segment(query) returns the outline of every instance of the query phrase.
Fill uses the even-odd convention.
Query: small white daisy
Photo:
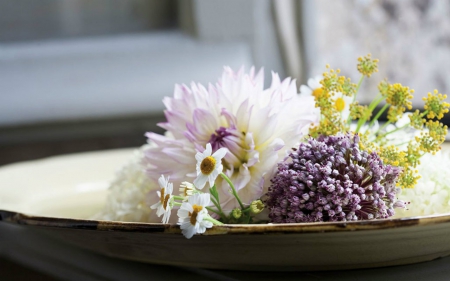
[[[169,182],[169,178],[166,179],[162,174],[161,176],[158,180],[159,186],[160,184],[161,190],[156,192],[160,198],[160,201],[150,207],[152,209],[157,209],[157,215],[159,218],[162,214],[163,216],[162,223],[168,223],[170,217],[171,211],[172,208],[171,203],[173,188],[173,184]]]
[[[353,97],[346,96],[339,92],[334,94],[331,98],[334,104],[335,109],[341,114],[342,120],[347,120],[350,114],[350,106],[353,101]]]
[[[346,96],[339,92],[332,95],[331,99],[334,104],[335,109],[341,114],[343,120],[347,120],[350,114],[350,105],[353,101],[353,97]],[[321,95],[323,91],[320,81],[324,78],[320,75],[313,78],[308,79],[307,85],[301,85],[300,90],[300,94],[306,96],[312,96],[317,97]]]
[[[323,90],[322,91],[322,86],[320,83],[320,81],[324,78],[320,75],[313,78],[308,79],[307,84],[308,85],[301,85],[300,88],[300,93],[301,95],[310,96],[317,96],[321,94]]]
[[[195,186],[192,183],[188,182],[184,181],[186,182],[182,182],[179,189],[180,195],[180,196],[184,197],[184,202],[188,201],[188,198],[193,195],[196,190]]]
[[[195,187],[202,190],[208,180],[211,188],[214,184],[215,180],[222,171],[223,170],[222,159],[227,153],[227,148],[222,148],[218,149],[215,153],[211,155],[212,151],[211,143],[208,143],[204,152],[203,153],[199,152],[195,155],[197,162],[196,168],[197,172],[197,178],[193,181]]]
[[[206,228],[210,228],[213,226],[212,222],[204,220],[209,215],[206,208],[210,203],[210,194],[194,194],[188,198],[188,202],[184,202],[181,206],[177,213],[178,217],[179,217],[178,224],[182,230],[184,236],[189,239],[196,233],[204,233],[206,230]]]

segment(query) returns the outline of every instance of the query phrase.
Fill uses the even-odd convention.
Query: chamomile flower
[[[171,203],[173,188],[173,184],[169,182],[169,177],[165,178],[162,174],[158,181],[159,186],[160,184],[161,190],[156,192],[160,198],[160,199],[157,203],[152,205],[150,209],[157,209],[157,215],[159,218],[162,214],[163,216],[162,223],[168,223],[170,216],[172,207],[170,203]]]
[[[209,217],[206,207],[210,204],[210,194],[195,194],[189,197],[188,202],[184,202],[181,206],[177,213],[178,217],[179,217],[178,224],[182,230],[184,236],[189,239],[195,234],[200,233],[204,233],[206,230],[206,228],[211,228],[214,224],[210,221],[204,219]]]
[[[344,95],[345,94],[340,93],[336,93],[332,98],[333,104],[337,112],[339,112],[341,115],[342,120],[347,120],[350,114],[350,106],[353,101],[353,97]]]
[[[333,95],[330,98],[335,111],[341,114],[342,120],[346,120],[350,114],[350,105],[353,101],[353,96],[347,96],[340,92],[338,92]],[[323,92],[323,87],[321,83],[323,76],[320,75],[313,78],[308,79],[307,85],[301,85],[300,90],[300,94],[304,96],[312,96],[317,99]]]
[[[222,160],[227,152],[227,148],[221,148],[217,150],[213,155],[212,152],[212,148],[210,143],[208,143],[203,153],[199,152],[195,155],[197,162],[196,168],[197,172],[197,177],[194,181],[194,184],[197,188],[202,189],[208,180],[211,187],[213,186],[216,178],[221,173],[223,169]]]
[[[306,96],[312,96],[316,97],[320,95],[323,91],[323,89],[320,81],[324,78],[320,75],[313,78],[308,79],[307,84],[308,85],[301,85],[300,88],[300,94]]]
[[[185,198],[183,201],[188,201],[188,198],[194,194],[196,190],[195,186],[192,183],[188,182],[184,181],[186,182],[182,182],[179,189],[180,195],[181,196]]]

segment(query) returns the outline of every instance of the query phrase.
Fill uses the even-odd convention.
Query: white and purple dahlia
[[[166,107],[165,114],[167,122],[158,124],[167,131],[164,136],[153,133],[146,134],[153,147],[146,149],[145,156],[149,166],[145,172],[155,183],[162,174],[170,177],[175,187],[186,181],[193,181],[196,176],[196,163],[195,154],[204,150],[207,143],[211,144],[213,153],[221,148],[226,148],[228,151],[222,162],[225,174],[232,180],[243,203],[247,204],[265,194],[276,169],[277,162],[286,156],[286,149],[298,144],[300,140],[308,131],[310,124],[318,121],[319,114],[312,97],[300,97],[297,92],[295,81],[288,78],[281,82],[277,74],[272,73],[272,84],[268,89],[264,89],[263,71],[255,72],[253,67],[248,74],[241,69],[236,73],[226,67],[218,83],[207,87],[193,83],[189,87],[185,85],[176,85],[173,97],[166,97],[163,101]],[[218,178],[216,182],[223,211],[230,211],[238,206],[226,182]],[[158,199],[155,191],[155,203]]]
[[[310,138],[307,143],[301,143],[298,149],[293,149],[288,158],[279,163],[277,172],[273,179],[265,200],[270,212],[269,217],[272,223],[282,223],[311,222],[324,221],[350,221],[387,218],[394,215],[394,207],[404,207],[404,202],[396,200],[396,183],[401,169],[395,166],[385,165],[375,152],[369,153],[359,148],[359,135],[345,134],[340,134],[336,136],[322,136],[317,139]]]

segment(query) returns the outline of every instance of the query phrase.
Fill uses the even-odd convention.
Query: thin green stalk
[[[230,186],[232,190],[233,195],[234,195],[238,202],[242,210],[243,208],[244,210],[244,206],[241,201],[237,193],[233,184],[229,178],[223,173],[220,173],[220,174],[225,181],[227,181],[227,182]]]
[[[223,219],[227,218],[226,217],[223,213],[217,210],[214,210],[214,209],[210,207],[206,207],[206,209],[218,215]]]
[[[361,85],[365,76],[363,75],[362,75],[357,85],[357,86],[353,100],[353,102],[356,101],[356,97],[359,91]]]
[[[173,195],[172,197],[176,200],[184,200],[185,198],[186,197]]]
[[[385,104],[378,112],[374,118],[373,118],[369,124],[369,126],[370,128],[377,119],[378,121],[378,119],[381,115],[389,106],[389,104]]]
[[[361,85],[364,78],[364,75],[362,75],[357,85],[357,87],[355,93],[353,97],[353,99],[352,103],[354,103],[356,101],[356,97],[360,88]],[[349,115],[347,119],[347,124],[350,125],[352,120],[351,117],[351,115]]]
[[[410,125],[410,123],[406,124],[393,130],[380,135],[377,137],[384,137],[390,134],[398,131]]]
[[[222,219],[226,219],[226,215],[224,214],[222,209],[221,208],[220,204],[218,203],[214,197],[211,197],[211,200],[218,210],[219,213],[215,212],[220,215]]]
[[[207,216],[203,218],[204,220],[209,221],[216,225],[223,225],[223,223],[217,220],[216,220],[213,218],[209,216]]]
[[[383,98],[382,96],[377,99],[374,99],[370,104],[368,108],[368,109],[371,113],[379,103],[384,100],[384,96]],[[358,120],[358,123],[357,128],[355,132],[358,133],[362,125],[366,122],[367,118],[362,118]]]

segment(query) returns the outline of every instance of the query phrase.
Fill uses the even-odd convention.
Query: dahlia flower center
[[[341,97],[340,97],[336,99],[335,103],[335,107],[338,112],[342,112],[344,110],[345,106],[345,102],[343,98]]]
[[[323,91],[322,87],[318,88],[314,90],[313,91],[312,95],[316,98],[320,97],[322,95]]]
[[[200,169],[202,173],[203,174],[208,175],[212,173],[214,169],[216,164],[216,160],[211,156],[207,156],[207,157],[203,159],[200,165]]]
[[[197,222],[197,218],[198,214],[203,208],[204,207],[200,206],[194,204],[193,206],[193,210],[191,214],[191,212],[189,212],[190,219],[190,223],[195,226],[196,222]]]
[[[215,151],[221,148],[226,146],[226,142],[225,140],[227,137],[234,136],[227,128],[221,127],[219,129],[215,130],[215,133],[211,135],[210,140],[207,142],[211,143],[211,144],[213,151]]]
[[[221,148],[227,148],[228,152],[224,158],[223,157],[222,163],[226,169],[238,169],[241,165],[247,161],[247,155],[244,142],[245,134],[244,132],[239,132],[236,128],[232,127],[224,128],[226,127],[221,127],[215,131],[215,133],[211,135],[209,142],[212,146],[213,152]]]

